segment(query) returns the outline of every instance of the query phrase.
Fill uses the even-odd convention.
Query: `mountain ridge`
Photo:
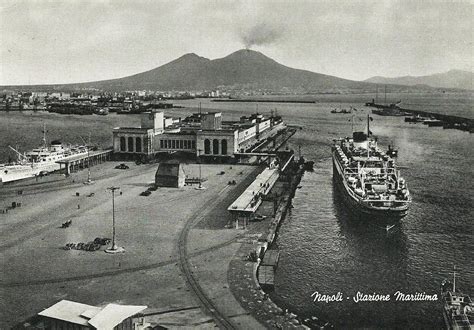
[[[394,84],[410,86],[426,85],[435,88],[450,88],[470,90],[474,90],[473,82],[474,80],[474,73],[469,71],[456,69],[452,69],[446,72],[432,74],[428,75],[416,76],[406,75],[408,76],[393,77],[375,76],[363,81],[378,84]]]
[[[288,93],[349,92],[372,92],[377,86],[371,81],[356,81],[300,69],[291,68],[280,63],[260,52],[247,49],[240,49],[224,57],[211,60],[193,53],[188,53],[160,66],[147,71],[119,78],[79,83],[18,86],[0,86],[2,87],[21,88],[29,90],[37,89],[70,90],[78,90],[95,89],[113,91],[138,90],[149,90],[168,91],[175,90],[187,91],[210,90],[220,88],[237,91],[242,90],[260,90]],[[391,90],[407,90],[407,86],[396,86]],[[430,89],[422,86],[417,89]]]

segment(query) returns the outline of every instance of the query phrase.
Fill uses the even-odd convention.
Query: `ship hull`
[[[36,164],[32,166],[25,165],[23,166],[7,166],[0,169],[0,184],[3,184],[22,180],[35,177],[41,174],[39,172],[46,172],[51,173],[60,170],[60,164],[56,163],[42,164],[43,165]]]
[[[401,219],[408,214],[408,207],[404,208],[398,208],[382,207],[384,208],[371,207],[352,196],[350,193],[344,178],[341,165],[337,161],[334,153],[332,158],[333,164],[333,180],[338,192],[341,196],[344,203],[351,213],[361,218],[375,220],[379,222],[385,222],[390,223]]]
[[[39,176],[41,172],[45,172],[50,173],[58,171],[61,169],[61,165],[59,163],[51,161],[52,162],[40,163],[35,163],[32,165],[7,165],[0,168],[0,185],[8,183],[22,180]],[[61,160],[66,160],[69,158],[75,156],[84,155],[88,154],[86,152],[82,152],[68,157],[61,158]]]

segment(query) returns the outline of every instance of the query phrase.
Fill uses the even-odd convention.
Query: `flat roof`
[[[277,168],[266,168],[263,172],[259,174],[256,178],[242,194],[228,207],[228,211],[235,212],[235,211],[248,212],[255,212],[260,204],[262,199],[255,197],[260,193],[267,191],[271,188],[276,180],[278,172]],[[268,189],[264,186],[269,183],[269,187]]]
[[[104,308],[97,314],[91,319],[90,319],[88,323],[93,326],[97,329],[108,329],[112,330],[116,326],[126,319],[142,311],[148,307],[146,306],[120,305],[113,304],[109,304]]]
[[[61,301],[37,314],[38,315],[60,320],[76,324],[87,326],[89,325],[89,318],[81,315],[95,315],[100,312],[101,308],[94,306],[66,300],[61,300]]]
[[[89,158],[87,157],[92,157],[113,152],[113,150],[112,149],[108,149],[106,150],[102,150],[90,151],[89,154],[83,154],[75,156],[72,156],[62,160],[57,161],[56,163],[65,164],[70,163],[68,162],[75,161],[85,159]]]
[[[71,323],[87,326],[91,325],[97,329],[112,329],[126,319],[142,311],[148,307],[146,306],[123,305],[113,304],[109,304],[103,308],[80,303],[66,300],[61,300],[61,301],[37,314],[46,317],[65,321]]]

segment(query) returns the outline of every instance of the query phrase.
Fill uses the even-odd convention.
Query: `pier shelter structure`
[[[64,160],[57,161],[60,165],[60,171],[68,175],[71,173],[76,172],[81,169],[82,169],[105,162],[105,161],[110,160],[113,150],[109,149],[107,150],[102,150],[92,151],[87,154],[74,156]]]
[[[279,172],[278,168],[272,166],[264,169],[241,195],[228,207],[228,211],[231,213],[233,221],[236,225],[237,229],[240,221],[242,219],[244,228],[246,227],[258,208],[262,202],[262,197],[267,195],[273,187],[279,176]]]
[[[140,313],[148,307],[146,306],[139,306],[127,305],[109,304],[104,307],[99,307],[80,303],[66,300],[62,300],[52,306],[38,313],[45,329],[111,329],[134,330],[140,325],[141,321]]]

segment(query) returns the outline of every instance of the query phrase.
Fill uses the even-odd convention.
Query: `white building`
[[[142,113],[141,127],[118,127],[113,129],[114,153],[125,158],[150,158],[159,153],[174,153],[179,152],[191,154],[199,157],[210,158],[216,161],[234,158],[235,154],[243,152],[285,127],[280,118],[265,118],[261,115],[256,114],[249,117],[242,117],[240,122],[223,122],[221,112],[209,112],[191,116],[194,120],[172,121],[161,112]]]

